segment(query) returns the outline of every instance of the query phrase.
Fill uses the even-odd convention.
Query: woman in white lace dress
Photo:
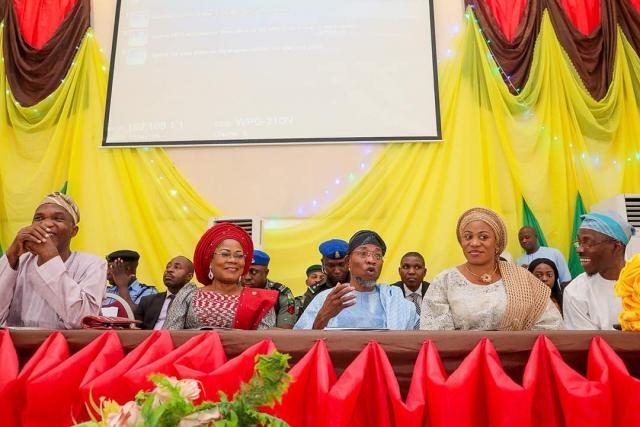
[[[420,328],[426,330],[518,330],[541,329],[564,329],[561,314],[549,298],[550,289],[524,268],[499,260],[499,256],[505,248],[507,240],[506,227],[502,219],[493,210],[482,208],[474,208],[464,212],[458,221],[457,237],[466,259],[465,263],[441,272],[433,281],[423,299]]]

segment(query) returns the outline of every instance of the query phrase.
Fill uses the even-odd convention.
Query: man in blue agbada
[[[339,283],[331,289],[323,291],[313,299],[296,324],[294,329],[352,328],[407,330],[415,329],[419,320],[414,305],[405,299],[400,288],[377,283],[383,265],[386,246],[381,237],[373,231],[360,230],[349,241],[347,256],[345,260],[350,272],[350,283]]]

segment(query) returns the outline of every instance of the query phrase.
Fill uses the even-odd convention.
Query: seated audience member
[[[163,282],[168,291],[146,296],[141,299],[135,310],[135,319],[142,321],[141,329],[161,329],[165,322],[168,310],[177,293],[192,280],[194,273],[193,263],[184,256],[178,256],[169,261],[165,269],[163,276]]]
[[[618,323],[618,317],[622,309],[621,299],[615,295],[614,286],[625,263],[624,256],[626,247],[631,237],[635,233],[635,229],[618,215],[612,212],[602,213],[594,213],[581,216],[583,220],[578,231],[578,239],[575,243],[581,264],[585,272],[576,277],[564,291],[563,306],[565,321],[568,329],[591,330],[608,330],[613,329],[613,325]]]
[[[143,296],[152,295],[157,293],[157,289],[153,286],[146,285],[138,281],[136,277],[136,273],[140,256],[137,252],[130,250],[118,250],[107,255],[106,259],[108,263],[107,280],[110,284],[107,288],[107,296],[102,306],[112,304],[108,294],[115,294],[120,296],[134,308],[140,301]]]
[[[355,328],[389,329],[402,330],[413,329],[417,326],[418,318],[413,304],[403,298],[402,290],[397,287],[377,284],[383,264],[383,259],[387,246],[377,233],[367,230],[356,232],[349,242],[347,255],[345,260],[350,272],[350,282],[336,285],[331,289],[326,290],[317,295],[302,314],[294,329]]]
[[[263,329],[275,326],[276,318],[274,307],[278,298],[278,292],[271,290],[245,287],[241,286],[241,278],[248,272],[253,254],[253,244],[251,238],[241,227],[228,223],[219,223],[207,230],[197,244],[194,255],[194,267],[196,276],[199,282],[206,286],[198,288],[193,284],[185,285],[177,294],[169,309],[163,329],[190,329],[206,327],[244,329]]]
[[[518,236],[520,245],[526,252],[517,259],[517,265],[527,268],[535,259],[542,258],[546,258],[552,260],[558,269],[559,279],[563,287],[571,281],[571,275],[566,261],[560,250],[550,247],[540,246],[538,242],[538,238],[536,230],[530,226],[525,226],[520,229]]]
[[[347,268],[345,259],[347,254],[348,244],[344,240],[336,239],[331,239],[320,244],[319,249],[322,256],[321,261],[322,267],[325,274],[325,279],[313,286],[309,286],[304,295],[303,310],[307,307],[314,297],[324,290],[331,289],[338,283],[345,283],[349,282],[349,272]]]
[[[98,315],[105,289],[106,263],[98,257],[92,254],[70,250],[70,240],[77,234],[80,217],[78,207],[69,196],[57,192],[47,195],[35,211],[32,224],[19,230],[14,240],[0,260],[0,326],[37,327],[55,329],[66,329],[79,328],[83,317],[90,315]]]
[[[560,284],[558,271],[556,265],[552,260],[545,258],[537,258],[529,264],[528,269],[530,272],[551,289],[551,293],[550,297],[561,313],[562,311],[562,289]]]
[[[324,280],[325,280],[326,276],[323,271],[321,265],[316,264],[308,267],[306,271],[306,279],[305,283],[308,288],[315,286]],[[304,304],[305,294],[294,297],[298,308],[300,316],[302,312]]]
[[[503,221],[494,211],[483,208],[473,208],[463,213],[458,221],[457,234],[466,262],[458,266],[444,271],[433,280],[423,300],[421,319],[421,329],[432,330],[518,330],[541,329],[563,329],[562,317],[550,298],[550,289],[525,269],[498,259],[507,244],[506,226]]]
[[[308,267],[306,271],[306,286],[309,287],[316,285],[325,279],[326,276],[321,265],[315,264]]]
[[[401,281],[394,283],[393,286],[398,286],[402,291],[405,298],[415,305],[418,316],[420,316],[422,300],[430,284],[423,280],[427,271],[425,264],[424,258],[419,252],[407,252],[401,259],[400,265],[398,269]]]
[[[254,250],[252,263],[243,280],[244,285],[252,288],[269,289],[277,291],[279,296],[276,304],[274,308],[276,313],[276,328],[292,329],[298,318],[298,306],[291,290],[283,284],[272,281],[268,279],[270,256],[262,250]]]

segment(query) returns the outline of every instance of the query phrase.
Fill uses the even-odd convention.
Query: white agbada
[[[615,295],[614,288],[616,281],[604,279],[599,273],[590,276],[583,272],[573,280],[564,290],[563,301],[563,311],[566,329],[579,330],[613,330],[613,325],[619,323],[618,317],[622,309],[621,299]]]
[[[30,253],[23,254],[20,258],[17,270],[12,269],[5,255],[0,258],[0,326],[36,327],[54,329],[68,329],[79,328],[82,318],[87,315],[98,315],[105,292],[106,284],[106,261],[95,255],[82,252],[73,252],[64,263],[58,255],[38,267],[37,256]]]

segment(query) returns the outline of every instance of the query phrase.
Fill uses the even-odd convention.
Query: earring
[[[208,278],[211,280],[215,279],[214,278],[214,277],[213,273],[211,269],[209,269]]]

